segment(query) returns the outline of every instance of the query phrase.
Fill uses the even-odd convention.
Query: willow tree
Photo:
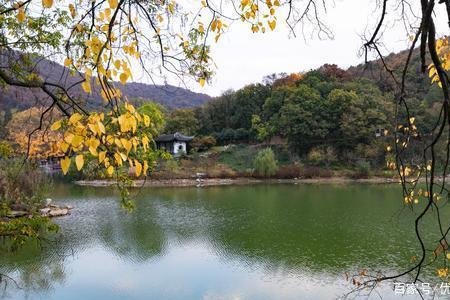
[[[133,80],[137,67],[151,79],[155,76],[173,76],[183,80],[187,78],[197,81],[202,86],[210,79],[214,71],[210,50],[235,22],[243,22],[255,34],[267,33],[279,26],[287,26],[293,34],[300,32],[307,36],[311,33],[319,38],[329,38],[333,35],[326,22],[327,3],[316,0],[201,0],[178,2],[174,0],[135,0],[65,1],[43,0],[8,1],[0,0],[0,84],[5,87],[13,86],[41,91],[47,97],[46,108],[42,113],[39,129],[43,129],[44,120],[56,108],[65,118],[55,121],[51,129],[61,131],[63,138],[57,145],[66,156],[60,162],[65,173],[72,163],[82,170],[86,156],[96,157],[100,168],[117,179],[121,178],[121,170],[132,168],[137,176],[145,176],[150,163],[141,157],[151,146],[155,126],[152,117],[136,110],[121,93],[121,86]],[[436,35],[435,15],[447,15],[450,22],[450,1],[378,0],[376,4],[379,14],[375,20],[376,24],[361,44],[367,62],[373,53],[380,60],[396,85],[396,130],[391,133],[395,142],[388,150],[394,151],[388,166],[396,170],[403,187],[405,205],[420,211],[414,224],[421,251],[411,268],[400,274],[387,275],[377,274],[371,277],[364,272],[354,281],[358,289],[376,286],[379,282],[410,275],[417,281],[429,258],[447,257],[448,251],[447,235],[450,230],[440,217],[447,191],[444,180],[437,181],[437,169],[445,179],[448,170],[450,118],[449,113],[449,81],[447,72],[450,68],[450,52],[447,38],[439,39]],[[419,46],[423,72],[429,72],[432,81],[442,88],[441,112],[437,120],[435,129],[427,133],[418,132],[414,116],[409,115],[407,77],[413,50]],[[392,29],[392,20],[402,21],[405,37],[410,36],[411,42],[409,53],[400,70],[393,70],[384,59],[382,46],[384,32]],[[426,246],[420,231],[421,221],[433,208],[438,220],[436,230],[441,237],[437,243]],[[67,68],[56,79],[36,71],[43,57],[62,61]],[[404,158],[410,145],[422,136],[431,136],[430,142],[423,148],[423,160],[410,165]],[[103,109],[88,110],[89,101],[75,92],[79,85],[86,94],[98,93],[104,101]],[[447,145],[447,159],[440,163],[436,160],[435,147],[442,139]],[[439,268],[439,276],[448,277],[447,258]],[[418,183],[420,178],[426,178],[426,186],[419,191]],[[417,206],[415,202],[426,202],[425,207]],[[68,81],[68,74],[78,80]]]

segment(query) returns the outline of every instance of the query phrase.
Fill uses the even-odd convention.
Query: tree
[[[53,156],[57,157],[65,154],[57,147],[57,143],[61,141],[62,135],[57,132],[40,130],[35,133],[34,131],[39,127],[39,123],[42,122],[42,128],[48,128],[51,124],[58,116],[48,116],[49,118],[41,121],[41,118],[43,109],[34,107],[27,110],[13,114],[12,118],[8,123],[6,127],[7,131],[7,139],[13,147],[16,154],[23,155],[27,155],[33,158],[43,158]]]
[[[257,156],[255,157],[254,164],[255,172],[258,176],[265,177],[269,177],[274,176],[278,169],[278,167],[273,151],[269,147],[258,152]]]
[[[252,115],[252,130],[256,132],[256,138],[261,142],[267,141],[272,135],[273,128],[269,127],[269,124],[265,123],[262,122],[260,116],[256,115]]]
[[[196,117],[194,111],[191,109],[179,109],[171,111],[167,117],[165,126],[164,131],[167,133],[172,133],[179,132],[188,135],[195,135],[200,127],[199,122]]]
[[[319,139],[324,139],[328,136],[333,125],[328,119],[328,114],[327,103],[323,97],[316,90],[305,85],[301,84],[292,94],[287,95],[283,105],[280,110],[280,116],[279,121],[280,131],[287,137],[289,142],[300,152],[310,148]]]
[[[251,119],[253,115],[260,115],[263,109],[262,107],[266,98],[270,96],[271,87],[269,85],[253,84],[245,87],[236,91],[227,91],[220,96],[207,103],[197,110],[196,114],[200,122],[200,127],[199,131],[203,134],[210,134],[214,132],[218,133],[224,129],[241,130],[251,131],[252,125]]]
[[[199,152],[206,151],[216,145],[216,140],[214,137],[210,136],[197,136],[192,140],[191,145],[192,149]]]
[[[155,132],[148,132],[151,134],[155,135],[159,132],[164,128],[165,122],[164,116],[166,111],[164,107],[160,104],[155,102],[146,102],[146,103],[142,105],[137,109],[139,113],[143,114],[144,115],[151,116],[151,121],[154,125]]]

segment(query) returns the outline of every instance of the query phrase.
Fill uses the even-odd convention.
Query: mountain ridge
[[[115,84],[121,88],[122,94],[130,99],[139,99],[143,102],[152,101],[162,104],[169,109],[184,108],[188,108],[198,106],[212,99],[209,95],[192,91],[188,89],[168,84],[164,85],[148,84],[136,82],[131,82],[125,85],[115,82]],[[0,110],[6,111],[11,109],[24,110],[34,106],[44,106],[51,102],[48,95],[39,89],[34,89],[12,86],[8,86],[2,87],[0,84]],[[60,84],[65,87],[72,85],[81,79],[75,76],[69,75],[69,69],[53,61],[45,59],[39,59],[39,63],[35,65],[38,72],[46,81]],[[92,94],[86,95],[79,84],[71,90],[71,95],[80,98],[82,103],[90,110],[103,105],[103,101],[100,96],[98,91],[94,89]],[[11,60],[19,58],[25,54],[20,53],[16,53],[12,55],[2,55],[2,59],[0,63],[0,67],[4,67],[9,64],[8,59]]]

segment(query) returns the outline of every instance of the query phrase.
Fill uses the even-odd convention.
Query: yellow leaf
[[[73,4],[71,2],[69,5],[69,10],[71,14],[72,19],[75,18],[76,14],[75,8]]]
[[[65,158],[64,156],[64,158],[60,160],[61,169],[62,169],[64,175],[66,175],[68,171],[70,166],[71,160],[70,158],[66,156]]]
[[[147,175],[148,165],[147,161],[145,159],[143,169],[143,175],[146,176]]]
[[[53,5],[53,0],[42,0],[42,4],[44,8],[51,8]]]
[[[147,136],[145,134],[142,138],[142,142],[144,149],[144,151],[146,151],[149,143],[149,140]]]
[[[144,114],[143,116],[144,120],[144,124],[146,127],[150,126],[150,117],[148,115]]]
[[[60,120],[55,122],[54,122],[50,128],[50,130],[54,131],[58,130],[61,126],[62,121]]]
[[[88,126],[89,129],[96,135],[98,134],[99,130],[98,131],[98,126],[89,123]]]
[[[105,127],[102,122],[98,121],[97,124],[100,132],[104,134],[105,134],[106,130],[105,131]]]
[[[120,82],[124,85],[125,85],[129,76],[127,73],[121,73],[120,78]]]
[[[274,20],[272,21],[268,21],[268,24],[271,30],[273,31],[275,29],[276,25],[276,21]]]
[[[175,4],[173,1],[169,3],[168,7],[168,11],[172,14],[174,13],[174,8]]]
[[[99,161],[99,163],[102,163],[105,159],[106,155],[106,151],[101,151],[101,153],[100,151],[98,155]]]
[[[85,81],[81,84],[84,91],[89,94],[91,93],[91,88],[90,83],[89,81]]]
[[[142,171],[142,165],[139,161],[135,159],[135,171],[136,177],[139,177]]]
[[[96,148],[92,147],[89,147],[89,149],[90,153],[94,156],[97,156],[98,154]]]
[[[109,176],[112,176],[114,172],[114,167],[113,166],[109,166],[106,171]]]
[[[200,78],[199,81],[200,86],[203,87],[205,84],[205,79],[204,78]]]
[[[84,158],[82,154],[80,154],[76,156],[75,160],[76,166],[79,172],[81,170],[84,164]]]
[[[80,146],[80,145],[83,141],[83,137],[79,135],[74,135],[72,140],[71,142],[72,146],[76,148],[76,147]]]
[[[124,162],[125,161],[127,160],[127,155],[120,152],[118,152]]]
[[[69,124],[73,125],[74,124],[81,120],[82,119],[82,115],[78,113],[74,113],[74,115],[73,113],[69,119]]]
[[[108,0],[109,4],[111,9],[116,9],[118,5],[118,0]]]
[[[70,58],[66,58],[64,61],[64,65],[65,67],[69,67],[72,63],[72,60]]]
[[[118,153],[114,153],[114,157],[116,161],[116,163],[118,166],[122,166],[122,158],[120,154]]]
[[[68,142],[66,143],[71,144],[74,136],[73,134],[69,132],[68,134],[66,131],[64,138],[65,142]]]
[[[205,32],[204,27],[202,23],[200,23],[198,28],[199,32],[203,34]]]
[[[24,21],[26,17],[24,9],[21,7],[18,11],[17,18],[20,23],[22,23]]]
[[[69,146],[69,144],[63,141],[60,143],[60,148],[64,153],[68,150]]]
[[[132,147],[132,144],[129,140],[122,138],[121,137],[120,141],[124,148],[126,149],[127,153],[127,155],[130,151]]]

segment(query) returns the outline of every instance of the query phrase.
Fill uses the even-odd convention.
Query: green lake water
[[[353,288],[344,281],[344,272],[352,273],[365,269],[393,274],[411,265],[410,258],[417,253],[417,243],[413,229],[414,213],[403,206],[399,187],[394,185],[284,185],[280,184],[197,188],[163,188],[141,189],[136,197],[136,210],[130,214],[121,209],[117,197],[111,188],[97,188],[57,185],[52,196],[55,202],[75,206],[70,216],[55,219],[60,226],[60,235],[47,243],[39,250],[30,245],[15,255],[2,253],[0,260],[0,272],[15,278],[20,288],[11,283],[0,291],[0,297],[7,299],[254,299],[334,299]],[[384,299],[395,299],[391,284],[385,284],[379,290]]]

